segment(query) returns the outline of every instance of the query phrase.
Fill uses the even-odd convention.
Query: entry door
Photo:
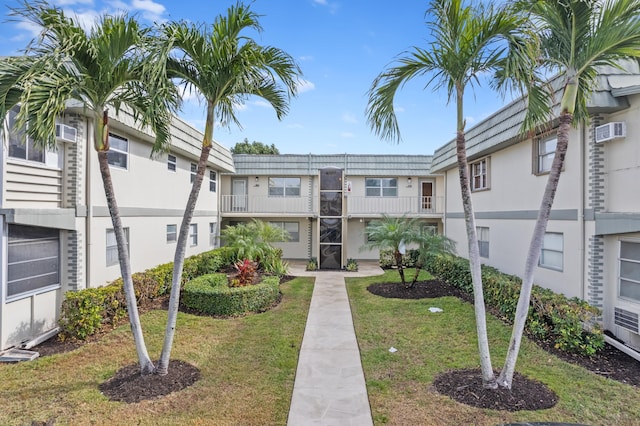
[[[247,211],[248,204],[247,195],[247,179],[232,179],[232,211],[240,212]]]
[[[422,181],[421,184],[421,207],[422,211],[427,212],[433,211],[435,207],[433,201],[433,181]]]

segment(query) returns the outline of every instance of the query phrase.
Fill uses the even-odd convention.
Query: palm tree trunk
[[[471,196],[464,127],[465,126],[462,107],[463,103],[463,90],[457,89],[457,126],[456,151],[462,200],[468,241],[469,261],[472,280],[474,299],[474,307],[482,378],[484,388],[495,389],[497,385],[491,361],[486,323],[486,316],[482,282],[480,257],[475,225],[475,219]]]
[[[117,205],[109,168],[107,151],[98,151],[99,168],[101,173],[104,189],[116,239],[117,245],[118,255],[127,307],[130,324],[135,344],[142,375],[154,372],[154,366],[148,354],[142,330],[136,300],[135,292],[133,284],[131,268],[126,240]],[[104,130],[96,130],[96,133],[104,133]]]
[[[535,269],[538,263],[543,240],[558,184],[568,146],[568,140],[572,116],[568,111],[560,114],[560,122],[557,135],[557,142],[555,155],[546,185],[526,260],[524,275],[514,320],[511,339],[503,368],[498,378],[498,384],[502,387],[511,389],[514,372],[523,333],[528,314]]]
[[[179,232],[174,259],[174,264],[171,291],[168,310],[168,316],[163,346],[159,362],[155,374],[164,375],[168,374],[168,369],[177,319],[181,286],[181,280],[190,225],[192,220],[197,201],[204,177],[207,162],[212,145],[213,123],[213,114],[214,110],[213,106],[210,102],[207,109],[207,116],[204,137],[200,157],[198,162],[197,171],[187,203]]]
[[[396,263],[401,280],[403,286],[406,286],[406,281],[404,273],[403,262],[402,257],[404,256],[400,253],[401,252],[396,250],[394,254]]]

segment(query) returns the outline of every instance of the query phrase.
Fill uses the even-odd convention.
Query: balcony
[[[222,195],[220,210],[224,216],[279,215],[302,216],[318,215],[318,197],[279,197],[236,195]],[[376,217],[382,214],[395,215],[428,216],[441,216],[444,211],[444,197],[434,197],[430,196],[420,197],[371,197],[347,195],[345,199],[346,216],[352,215]]]
[[[409,215],[414,216],[427,215],[441,215],[444,211],[444,197],[425,196],[421,197],[378,197],[356,196],[347,195],[346,199],[348,215],[377,216],[382,214],[393,215]]]
[[[221,202],[220,211],[228,216],[244,216],[256,214],[269,215],[311,215],[315,214],[317,207],[317,197],[279,197],[259,196],[237,195],[221,195]]]

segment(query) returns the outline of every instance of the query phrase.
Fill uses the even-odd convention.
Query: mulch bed
[[[480,370],[453,370],[439,375],[434,382],[434,389],[462,403],[475,407],[509,411],[546,409],[555,405],[557,401],[556,395],[542,384],[515,373],[511,389],[486,390],[482,386]],[[545,350],[568,362],[578,365],[596,374],[633,386],[640,387],[640,363],[611,345],[605,343],[605,348],[591,357],[564,352],[555,348],[551,342],[538,340],[531,335],[527,336]],[[375,283],[366,288],[371,293],[382,297],[404,299],[416,299],[454,296],[473,304],[473,296],[447,283],[435,280],[417,282],[410,289],[398,283]]]
[[[188,363],[178,360],[170,360],[168,370],[168,374],[162,376],[155,374],[140,375],[140,364],[135,364],[129,365],[121,369],[111,378],[105,382],[99,385],[99,390],[113,401],[119,401],[129,403],[136,403],[145,400],[157,398],[183,389],[195,383],[200,377],[200,370]]]
[[[461,403],[479,408],[511,411],[528,410],[541,410],[553,407],[558,401],[556,394],[541,383],[527,378],[516,372],[513,379],[511,390],[502,388],[488,390],[483,388],[481,369],[467,369],[465,370],[454,370],[441,374],[434,380],[433,387],[437,392],[448,396]]]

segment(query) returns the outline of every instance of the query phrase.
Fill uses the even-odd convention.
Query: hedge
[[[600,315],[600,311],[579,298],[570,298],[534,284],[532,291],[530,306],[526,328],[531,333],[541,339],[551,341],[559,350],[587,355],[592,355],[604,347],[604,337],[600,328],[595,319]],[[495,268],[482,265],[482,275],[485,303],[498,310],[502,317],[512,324],[514,318],[522,282],[519,277],[502,273]],[[459,257],[431,255],[428,259],[426,269],[438,278],[464,290],[472,295],[473,289],[468,260]]]
[[[61,339],[70,338],[83,340],[108,326],[115,326],[127,315],[126,300],[124,293],[122,279],[119,278],[106,286],[66,292],[62,305],[59,323]],[[132,275],[133,283],[138,306],[143,309],[147,308],[155,299],[169,293],[171,288],[173,269],[173,263],[166,263]],[[222,267],[229,264],[232,254],[226,246],[186,258],[184,263],[181,286],[198,276],[218,271]]]
[[[280,294],[279,287],[279,276],[267,276],[258,284],[239,287],[229,287],[226,275],[217,273],[200,276],[185,284],[181,300],[182,304],[188,308],[211,315],[230,316],[236,316],[251,312],[261,312],[266,310],[278,300]]]

